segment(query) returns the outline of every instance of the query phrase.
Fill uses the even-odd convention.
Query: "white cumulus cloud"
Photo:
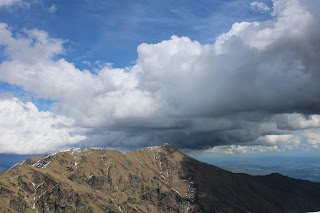
[[[223,146],[216,146],[210,149],[205,150],[205,152],[214,153],[234,154],[239,154],[256,153],[275,152],[280,152],[281,150],[276,146],[263,146],[259,145],[253,146],[232,145],[225,145]]]
[[[56,13],[57,9],[56,5],[54,4],[53,4],[48,8],[48,12],[53,14]]]
[[[267,135],[263,136],[260,136],[257,140],[258,143],[270,145],[276,145],[283,144],[296,145],[300,144],[300,140],[297,136],[291,135]]]
[[[254,1],[255,2],[251,2],[250,5],[253,10],[263,13],[265,13],[271,10],[270,9],[266,4],[262,2]]]
[[[56,115],[50,112],[39,112],[36,106],[30,102],[23,103],[17,99],[0,99],[0,153],[12,153],[25,154],[46,153],[73,146],[77,143],[85,139],[85,136],[79,135],[76,128],[72,127],[73,121],[65,117]]]
[[[319,129],[316,131],[307,131],[305,134],[307,141],[308,145],[312,147],[313,148],[318,148],[316,149],[320,148],[320,134]]]
[[[6,6],[6,7],[15,5],[21,3],[21,0],[0,0],[0,8],[2,6]]]
[[[281,114],[273,116],[272,121],[273,119],[276,123],[278,128],[281,129],[297,130],[304,129],[316,128],[320,128],[320,115],[315,114],[307,116],[302,115],[304,114],[296,113],[292,113],[290,114]]]

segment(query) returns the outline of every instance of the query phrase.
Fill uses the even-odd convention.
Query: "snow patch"
[[[182,198],[182,196],[180,192],[176,189],[175,189],[172,187],[170,188],[174,191]]]
[[[14,165],[7,170],[4,172],[6,172],[10,171],[16,167],[24,164],[26,160],[24,160]]]
[[[47,168],[47,167],[51,162],[50,158],[51,160],[51,156],[52,157],[56,155],[56,153],[49,155],[39,160],[32,165],[33,167],[38,168]]]

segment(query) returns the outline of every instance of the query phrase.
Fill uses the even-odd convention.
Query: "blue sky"
[[[144,1],[104,1],[100,0],[88,1],[83,0],[77,1],[62,1],[38,1],[35,3],[31,3],[29,7],[17,6],[1,9],[0,20],[8,24],[17,33],[26,28],[31,29],[35,28],[47,31],[52,37],[56,37],[64,40],[67,51],[66,58],[74,63],[79,67],[85,67],[82,61],[88,61],[92,63],[99,61],[102,63],[113,63],[115,67],[123,67],[132,65],[137,58],[136,47],[142,43],[156,43],[168,39],[173,35],[182,36],[187,36],[193,40],[197,40],[203,43],[212,43],[218,35],[229,30],[232,24],[239,21],[260,21],[269,18],[269,14],[254,11],[250,6],[250,1],[221,1],[217,0],[211,1],[206,0],[200,1],[154,1],[150,2]],[[272,2],[265,1],[270,7]],[[50,12],[51,7],[57,8]]]
[[[206,153],[231,153],[300,152],[315,151],[320,148],[320,108],[318,58],[319,31],[317,27],[320,22],[319,13],[319,2],[302,0],[241,0],[222,1],[218,0],[188,1],[84,1],[0,0],[0,115],[3,119],[0,123],[0,153],[13,153],[24,154],[45,153],[75,147],[105,147],[130,149],[169,142],[182,149],[201,150]]]

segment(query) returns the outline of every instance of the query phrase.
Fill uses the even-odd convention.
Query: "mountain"
[[[203,163],[191,158],[177,150],[168,143],[162,146],[152,147],[124,153],[114,150],[84,149],[76,149],[57,153],[46,156],[33,157],[0,174],[0,212],[138,212],[198,212],[270,212],[274,213],[281,212],[303,212],[320,210],[320,183],[294,179],[277,174],[272,174],[265,176],[252,176],[244,174],[237,174],[229,172],[214,166]]]

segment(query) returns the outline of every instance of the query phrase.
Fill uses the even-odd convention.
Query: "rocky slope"
[[[320,210],[320,183],[314,183],[307,181],[293,179],[276,174],[265,176],[253,176],[231,173],[214,166],[205,164],[191,158],[176,150],[169,144],[163,146],[147,148],[131,152],[123,153],[113,150],[79,149],[56,153],[51,155],[31,158],[0,175],[0,212],[150,212],[266,212],[302,212]]]

